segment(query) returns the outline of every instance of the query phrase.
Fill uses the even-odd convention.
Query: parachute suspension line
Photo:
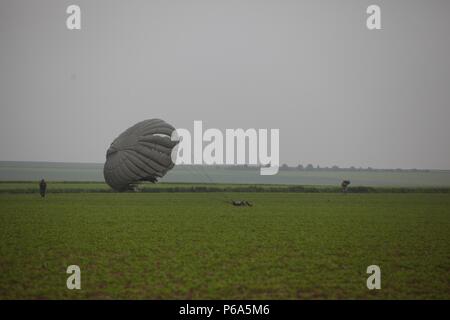
[[[200,169],[205,176],[206,176],[210,183],[214,183],[210,176],[208,174],[203,166],[200,166]]]
[[[198,170],[199,169],[194,168],[194,165],[183,165],[183,169],[184,167],[188,174],[188,175],[194,178],[194,179],[199,178],[202,180],[203,180],[203,178],[201,174]],[[194,181],[190,180],[189,182],[191,183],[195,183]],[[202,182],[201,180],[200,183]]]
[[[199,177],[203,180],[206,178],[210,183],[214,183],[214,182],[210,175],[208,174],[203,166],[193,165],[184,165],[184,166],[188,172],[194,176]],[[212,194],[216,192],[210,192],[208,196],[211,200],[222,201],[226,203],[231,203],[232,199],[231,195],[225,195],[224,192],[217,192],[218,193],[214,195]]]
[[[231,203],[233,200],[231,196],[230,195],[226,195],[226,192],[220,192],[222,191],[218,192],[217,191],[217,196],[213,193],[216,193],[216,192],[209,192],[212,193],[209,197],[219,201],[221,200],[225,202],[226,203]],[[207,172],[205,168],[203,166],[199,166],[200,169],[199,169],[207,178],[212,185],[214,182],[213,180]]]
[[[192,165],[188,165],[184,166],[190,171],[190,174],[192,174],[201,178],[202,181],[200,182],[203,183],[209,181],[209,182],[213,183],[212,179],[210,177],[204,170],[202,166]],[[207,181],[205,181],[206,179]]]
[[[210,176],[203,167],[204,166],[191,165],[187,165],[188,169],[189,170],[196,176],[200,176],[204,181],[205,177],[210,183],[214,183],[213,179]],[[216,192],[209,192],[208,195],[208,199],[220,201],[229,202],[232,200],[230,199],[224,199],[224,194],[223,196],[222,192],[217,192],[217,194],[212,194]]]
[[[190,175],[194,176],[192,177],[196,177],[200,176],[201,179],[202,177],[203,176],[199,173],[198,169],[197,171],[194,165],[185,165],[184,167],[186,168]]]

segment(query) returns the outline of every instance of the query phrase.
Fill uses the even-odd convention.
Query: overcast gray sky
[[[349,1],[228,0],[66,1],[41,1],[0,0],[0,160],[87,162],[104,162],[107,146],[123,130],[140,120],[159,117],[177,127],[192,128],[194,120],[203,120],[206,127],[225,128],[280,128],[280,162],[293,165],[298,163],[322,165],[450,169],[450,0]],[[82,31],[66,30],[66,7],[77,3],[82,9]],[[366,27],[366,7],[375,3],[381,6],[382,31],[369,31]]]

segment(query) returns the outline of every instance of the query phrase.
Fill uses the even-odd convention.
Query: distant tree
[[[306,167],[306,170],[313,170],[314,168],[312,164],[308,164]]]
[[[285,171],[288,170],[289,170],[289,166],[287,164],[283,164],[280,169]]]
[[[339,170],[339,167],[336,165],[335,165],[331,167],[333,168],[331,169],[335,170]]]
[[[297,166],[297,170],[303,170],[304,168],[302,164],[300,164]]]

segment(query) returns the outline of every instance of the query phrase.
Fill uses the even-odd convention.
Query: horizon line
[[[337,169],[333,169],[333,166],[325,166],[319,167],[313,165],[313,169],[305,169],[310,164],[303,165],[302,163],[304,171],[313,170],[321,170],[325,169],[332,170],[343,170],[356,171],[360,170],[367,171],[383,171],[381,170],[390,171],[400,170],[405,171],[414,171],[412,170],[421,171],[450,171],[450,169],[444,169],[440,168],[436,169],[424,168],[403,168],[399,167],[395,168],[364,167],[360,166],[339,167],[339,165]],[[32,160],[0,160],[0,163],[36,163],[59,164],[66,164],[97,165],[102,165],[105,163],[99,162],[86,162],[80,161],[76,162],[54,161]],[[238,165],[216,164],[210,164],[212,165],[204,164],[181,164],[175,166],[197,166],[214,167],[218,166],[229,167],[240,167],[247,166],[250,168],[256,168],[260,166],[255,165]],[[298,165],[292,166],[286,164],[288,168],[297,169]],[[284,164],[283,164],[279,167],[281,171]]]

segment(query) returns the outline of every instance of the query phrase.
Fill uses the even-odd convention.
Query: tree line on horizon
[[[304,166],[300,164],[294,167],[292,167],[284,163],[280,168],[281,171],[388,171],[395,172],[399,171],[414,172],[420,172],[418,171],[427,172],[431,170],[417,169],[416,168],[406,169],[399,168],[393,169],[380,169],[369,167],[357,167],[353,166],[347,167],[340,167],[336,165],[320,167],[319,165],[315,166],[311,164]]]
[[[353,166],[347,167],[340,167],[336,165],[330,166],[322,166],[310,164],[304,165],[300,164],[296,166],[290,166],[286,164],[282,164],[279,169],[281,171],[356,171],[369,171],[374,172],[378,171],[389,172],[429,172],[429,169],[415,169],[417,168],[405,169],[400,168],[392,169],[381,169],[369,167],[357,167]],[[219,169],[222,168],[234,170],[240,170],[257,169],[261,166],[255,165],[178,165],[178,167],[188,167],[192,168],[197,167],[211,167]]]

